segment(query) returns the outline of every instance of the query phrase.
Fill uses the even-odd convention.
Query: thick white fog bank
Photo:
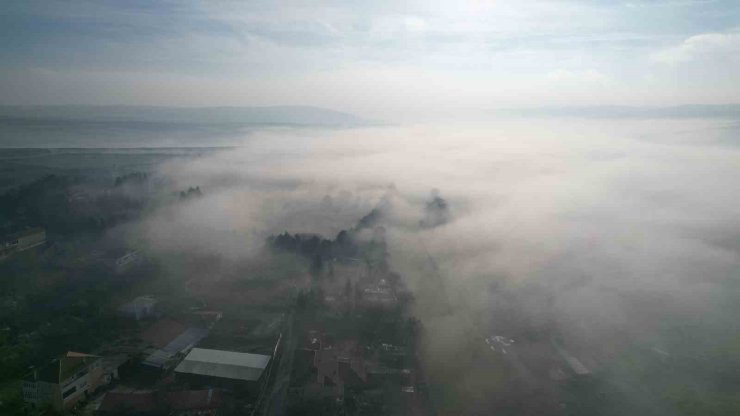
[[[164,165],[161,172],[182,188],[200,185],[205,197],[156,212],[140,227],[148,244],[161,252],[193,250],[233,260],[255,253],[270,233],[318,232],[330,237],[353,224],[383,199],[392,263],[415,292],[417,313],[433,333],[446,334],[429,340],[429,351],[451,351],[448,339],[475,327],[497,329],[496,308],[508,302],[523,319],[535,325],[555,325],[575,343],[598,353],[608,340],[635,339],[658,343],[656,331],[667,322],[710,313],[726,279],[735,278],[740,264],[740,186],[740,149],[727,140],[727,123],[714,121],[566,121],[523,118],[476,126],[432,125],[302,133],[276,132],[252,136],[241,148],[187,162],[177,161]],[[424,205],[432,189],[438,189],[451,208],[452,220],[436,228],[420,228]],[[511,300],[500,289],[531,288]]]

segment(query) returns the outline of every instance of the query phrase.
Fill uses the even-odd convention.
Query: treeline
[[[318,255],[325,259],[355,257],[360,254],[361,244],[355,236],[364,229],[376,228],[372,242],[384,244],[383,227],[376,227],[382,216],[382,211],[376,208],[359,220],[355,227],[347,230],[341,230],[334,239],[327,239],[315,234],[291,234],[285,232],[276,236],[268,236],[268,245],[273,248],[279,249],[312,258]]]
[[[147,181],[149,177],[148,173],[142,172],[133,172],[125,175],[116,177],[114,181],[114,187],[119,187],[125,184],[133,183],[134,184],[141,184]]]
[[[267,237],[267,245],[272,249],[288,252],[300,255],[310,260],[310,273],[316,277],[322,273],[328,260],[361,260],[381,270],[388,271],[387,259],[388,255],[385,239],[385,229],[378,225],[383,215],[382,209],[376,208],[360,219],[353,228],[340,231],[333,240],[314,234],[292,234],[285,232],[276,236]],[[360,239],[359,234],[365,230],[373,230],[370,238]],[[329,264],[329,274],[331,274],[331,264]]]
[[[58,267],[55,257],[40,256],[23,256],[0,263],[0,275],[5,277],[0,288],[0,364],[0,383],[24,376],[28,371],[30,365],[40,365],[67,350],[90,351],[103,341],[115,335],[120,322],[116,315],[111,299],[132,285],[132,280],[122,278],[112,279],[104,273],[92,268],[67,269]],[[154,274],[144,270],[145,276]]]
[[[56,175],[48,175],[8,191],[0,196],[0,233],[7,234],[29,227],[39,226],[54,234],[67,235],[83,232],[100,231],[113,225],[136,218],[149,202],[151,198],[150,190],[142,187],[121,189],[124,184],[140,186],[148,180],[148,174],[140,172],[136,172],[127,175],[116,177],[112,186],[94,186],[76,177]]]
[[[358,253],[359,249],[358,245],[347,230],[342,230],[333,240],[324,238],[317,235],[295,234],[292,235],[286,232],[276,236],[272,236],[268,238],[268,244],[273,248],[302,255],[308,258],[313,258],[319,256],[325,259],[340,257],[353,257]]]
[[[433,228],[447,223],[451,218],[450,210],[447,201],[440,196],[438,190],[432,190],[430,198],[425,204],[424,213],[424,217],[420,222],[420,226],[424,228]]]
[[[65,234],[81,227],[86,228],[95,226],[94,221],[76,216],[73,211],[67,197],[66,190],[78,182],[76,179],[64,176],[49,175],[9,191],[0,196],[0,222],[3,226],[3,233],[10,233],[31,226],[42,226],[54,232]]]
[[[184,191],[180,191],[179,196],[180,200],[187,200],[196,197],[202,197],[203,195],[201,190],[199,186],[195,186],[197,187],[190,187],[186,190]]]

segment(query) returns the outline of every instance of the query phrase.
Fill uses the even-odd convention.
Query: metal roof
[[[157,350],[148,356],[143,362],[144,365],[152,366],[154,367],[161,368],[165,366],[165,365],[174,355],[162,350]]]
[[[191,327],[177,337],[161,350],[175,354],[195,345],[208,335],[209,329],[197,327]]]
[[[178,353],[187,349],[195,345],[200,341],[207,336],[208,332],[206,328],[191,327],[177,337],[164,347],[156,351],[148,357],[143,364],[158,367],[162,367],[173,357]]]
[[[216,377],[249,381],[254,381],[258,380],[272,357],[266,355],[262,355],[218,350],[194,348],[183,361],[177,367],[175,371],[179,373],[185,373]]]

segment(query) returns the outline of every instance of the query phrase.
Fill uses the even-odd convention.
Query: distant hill
[[[543,117],[571,117],[594,118],[604,118],[608,119],[617,118],[651,119],[668,118],[719,118],[740,119],[740,104],[701,105],[697,104],[690,105],[666,106],[596,106],[574,107],[546,107],[511,109],[501,110],[503,114],[513,115]]]
[[[300,126],[347,127],[371,124],[371,122],[351,114],[322,108],[306,106],[229,107],[170,107],[148,106],[0,106],[0,118],[4,119],[36,121],[46,120],[67,121],[78,121],[102,123],[119,123],[123,122],[201,125],[224,125],[241,126],[264,125],[296,125]]]
[[[109,148],[132,147],[203,147],[240,145],[254,133],[264,128],[331,129],[351,128],[377,124],[354,115],[322,108],[301,106],[245,107],[199,107],[115,106],[0,106],[0,148]]]

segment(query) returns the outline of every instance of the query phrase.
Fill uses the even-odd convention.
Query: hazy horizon
[[[456,117],[493,109],[548,106],[728,104],[740,102],[740,91],[735,74],[740,72],[740,6],[731,0],[689,1],[664,0],[620,2],[562,0],[550,2],[525,1],[401,2],[320,2],[307,5],[300,2],[159,2],[93,2],[77,0],[63,3],[32,1],[7,4],[0,16],[0,104],[86,104],[192,106],[308,105],[347,111],[368,118],[393,122]]]

